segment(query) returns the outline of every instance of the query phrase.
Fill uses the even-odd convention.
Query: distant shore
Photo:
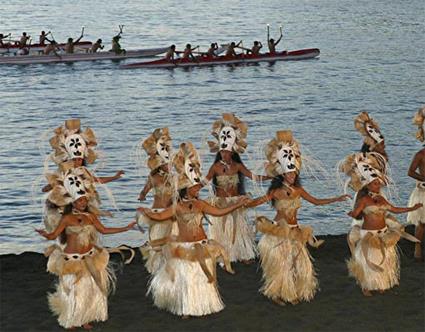
[[[138,252],[134,261],[129,265],[123,266],[119,255],[114,254],[112,259],[117,270],[117,290],[109,299],[109,320],[104,323],[96,323],[93,331],[243,331],[251,330],[264,331],[423,331],[425,326],[424,304],[425,270],[423,262],[416,262],[413,258],[413,244],[402,239],[399,243],[401,262],[401,278],[400,285],[380,295],[369,298],[364,297],[353,279],[348,277],[345,261],[349,256],[345,235],[338,236],[318,236],[326,241],[319,249],[310,249],[316,269],[321,289],[311,303],[302,303],[295,305],[278,306],[268,300],[258,292],[261,284],[261,269],[257,262],[251,265],[234,264],[236,275],[230,275],[218,269],[218,278],[219,288],[226,307],[222,312],[202,318],[193,318],[185,320],[155,308],[152,304],[152,299],[146,293],[149,276],[144,267]],[[56,278],[46,272],[46,259],[42,254],[26,252],[20,255],[0,255],[1,278],[0,331],[63,331],[48,309],[46,293],[52,291]]]

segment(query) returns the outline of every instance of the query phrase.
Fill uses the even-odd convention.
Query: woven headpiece
[[[357,192],[363,188],[363,187],[378,178],[383,184],[388,184],[389,180],[387,176],[387,163],[384,157],[378,153],[371,152],[359,153],[355,153],[348,156],[346,158],[342,164],[340,170],[350,177],[349,185],[353,190]]]
[[[276,176],[295,171],[299,174],[302,163],[299,143],[293,138],[292,131],[287,130],[285,131],[280,131],[276,132],[276,137],[271,140],[267,145],[266,150],[266,156],[268,160],[268,164],[266,166],[266,171],[267,175],[275,177]]]
[[[247,146],[246,139],[248,127],[246,123],[242,121],[233,114],[229,113],[223,113],[222,118],[214,122],[211,133],[217,141],[207,141],[211,152],[215,153],[221,150],[225,150],[232,151],[239,153],[243,153]]]
[[[81,131],[80,119],[72,119],[70,120],[66,120],[64,125],[54,130],[55,136],[50,139],[50,144],[54,150],[53,161],[57,164],[76,158],[81,158],[91,165],[97,158],[96,152],[92,149],[97,145],[95,134],[91,128],[87,128],[83,131]]]
[[[177,172],[178,180],[178,190],[190,187],[197,184],[200,184],[202,179],[201,166],[199,157],[198,153],[195,148],[191,142],[181,143],[179,150],[176,154],[173,159],[173,163],[175,168]]]
[[[372,151],[376,145],[385,140],[381,132],[378,124],[371,118],[367,112],[362,112],[355,118],[354,123],[355,128],[359,131],[364,138],[364,143],[370,146]]]
[[[142,146],[148,155],[149,157],[147,163],[149,168],[152,170],[156,169],[162,165],[167,164],[171,162],[171,139],[168,128],[158,128],[143,142]]]

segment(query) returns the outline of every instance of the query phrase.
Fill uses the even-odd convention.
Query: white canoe
[[[20,65],[52,63],[63,63],[84,61],[107,60],[120,60],[132,58],[149,57],[165,53],[170,47],[163,47],[161,48],[154,48],[134,50],[129,50],[124,54],[117,55],[113,52],[82,53],[51,55],[29,55],[19,56],[21,55],[13,56],[0,56],[0,65]]]

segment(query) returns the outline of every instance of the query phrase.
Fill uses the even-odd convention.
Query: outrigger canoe
[[[0,46],[0,54],[5,54],[9,53],[13,54],[17,54],[20,50],[21,49],[19,45],[9,45],[5,46]],[[88,52],[92,46],[92,42],[88,41],[83,41],[75,44],[75,48],[81,50],[79,51]],[[47,45],[33,44],[29,45],[28,45],[30,53],[39,53],[43,51]],[[60,48],[65,48],[66,44],[62,43],[64,44],[58,44],[56,45]]]
[[[150,57],[165,53],[170,47],[163,47],[161,48],[154,48],[134,50],[129,50],[124,54],[120,54],[118,55],[113,52],[82,53],[50,55],[29,55],[19,56],[21,55],[13,56],[0,56],[0,65],[21,65],[36,64],[59,63],[64,63],[85,61],[106,60],[120,60],[132,58],[146,57]]]
[[[252,55],[240,54],[235,57],[231,56],[221,56],[215,57],[201,56],[195,57],[195,60],[191,59],[179,59],[172,61],[164,59],[159,60],[126,64],[119,67],[123,69],[148,68],[165,68],[186,67],[207,66],[211,66],[227,64],[240,64],[266,62],[283,61],[299,60],[312,59],[318,57],[320,54],[320,50],[316,48],[311,49],[306,49],[291,51],[285,51],[274,54],[267,53],[258,55]]]

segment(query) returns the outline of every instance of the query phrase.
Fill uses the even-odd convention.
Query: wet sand
[[[401,285],[384,293],[368,298],[364,297],[353,279],[348,277],[345,259],[349,257],[349,251],[344,236],[321,236],[326,242],[318,249],[310,248],[320,283],[320,290],[312,302],[295,305],[278,306],[268,300],[258,292],[261,284],[261,270],[257,263],[250,265],[234,264],[236,275],[230,275],[218,268],[218,276],[220,292],[226,305],[222,312],[202,318],[193,318],[185,320],[155,308],[150,297],[146,293],[149,276],[142,263],[139,252],[131,265],[123,265],[119,255],[113,255],[118,280],[116,293],[109,298],[109,320],[104,323],[96,323],[94,331],[236,331],[418,331],[424,331],[425,327],[424,297],[425,279],[424,263],[416,262],[413,258],[413,244],[402,239],[399,243],[401,262]],[[48,309],[46,293],[54,290],[55,276],[45,273],[47,260],[43,255],[35,253],[24,253],[20,255],[0,255],[1,277],[0,331],[63,331]]]

